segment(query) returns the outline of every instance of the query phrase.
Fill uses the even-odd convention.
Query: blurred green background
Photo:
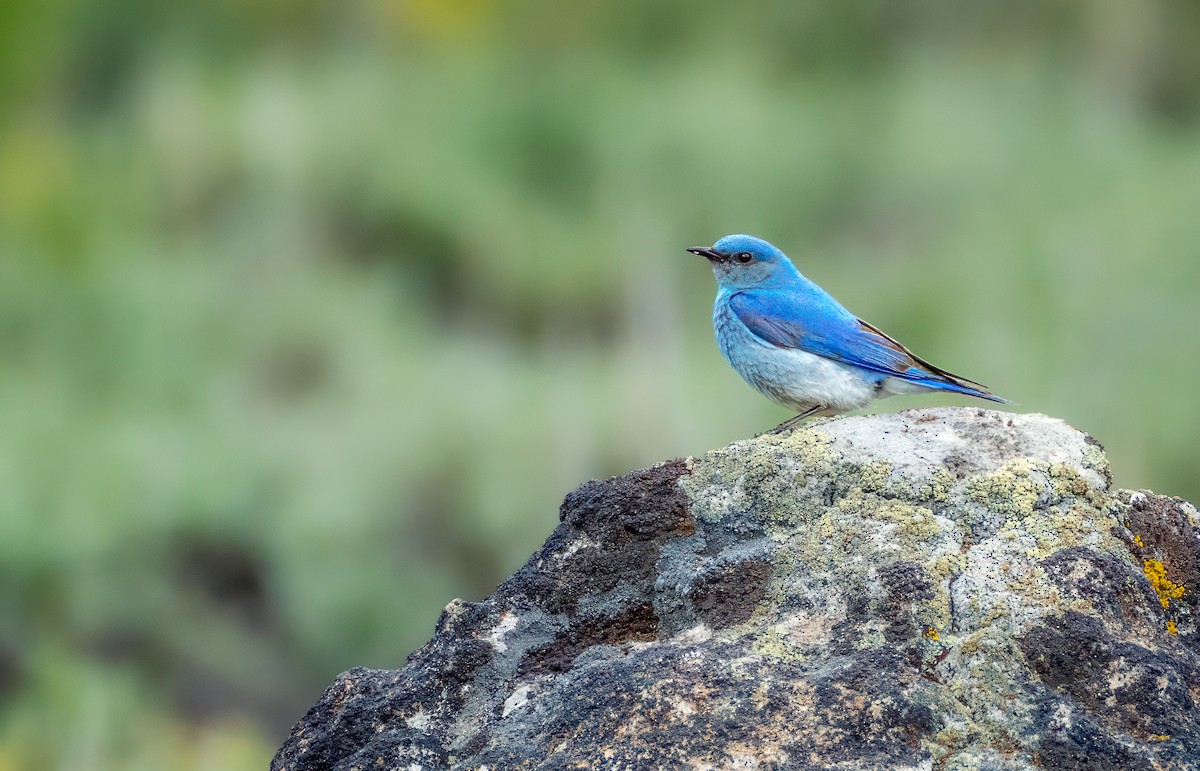
[[[1023,410],[1049,413],[1091,432],[1107,446],[1119,484],[1200,499],[1195,447],[1200,373],[1200,45],[1200,5],[1186,2],[698,2],[296,1],[183,3],[51,0],[0,4],[0,769],[258,769],[335,674],[351,666],[399,667],[452,597],[483,598],[555,527],[559,499],[579,483],[744,438],[788,416],[742,383],[717,353],[708,319],[715,285],[706,264],[681,250],[739,230],[770,238],[852,309],[938,364],[988,384]],[[880,409],[970,402],[926,397],[891,400]]]

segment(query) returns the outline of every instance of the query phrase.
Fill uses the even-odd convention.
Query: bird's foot
[[[777,435],[785,433],[807,416],[796,416],[782,422],[772,429],[759,435]]]
[[[825,410],[827,406],[818,404],[791,418],[780,423],[773,430],[756,435],[756,437],[766,435],[778,435],[786,432],[799,423],[807,418],[812,417]]]

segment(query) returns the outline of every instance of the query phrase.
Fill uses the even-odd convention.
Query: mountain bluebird
[[[873,400],[899,394],[948,391],[996,402],[1006,401],[990,393],[986,387],[933,366],[872,325],[857,318],[820,287],[802,275],[784,253],[766,241],[747,235],[728,235],[709,247],[696,247],[686,250],[709,259],[719,285],[712,318],[719,348],[730,364],[747,382],[770,399],[801,414],[780,425],[780,429],[811,415],[840,413],[866,406]]]

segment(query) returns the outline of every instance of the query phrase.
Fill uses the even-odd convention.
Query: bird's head
[[[738,234],[723,237],[710,247],[688,247],[689,252],[703,256],[710,261],[719,285],[737,290],[762,286],[777,281],[795,278],[798,274],[794,266],[785,254],[767,241],[748,235]]]

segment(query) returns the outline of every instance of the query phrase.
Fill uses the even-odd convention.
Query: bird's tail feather
[[[1009,404],[1009,400],[993,395],[986,386],[942,369],[915,355],[907,348],[876,327],[860,319],[859,324],[868,332],[876,336],[882,344],[906,357],[911,365],[909,371],[899,376],[906,381],[932,389],[959,393],[998,403]]]
[[[989,392],[985,386],[951,375],[947,378],[948,373],[944,373],[939,376],[928,377],[906,378],[911,382],[931,389],[963,394],[997,403],[1007,404],[1012,402]]]

